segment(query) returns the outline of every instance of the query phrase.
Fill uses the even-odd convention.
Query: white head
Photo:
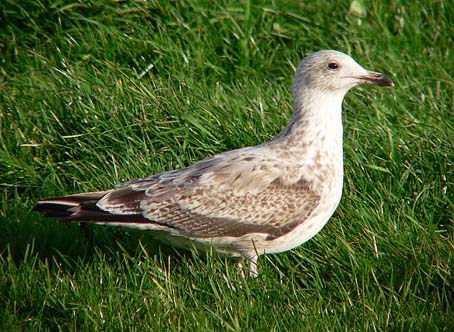
[[[332,50],[323,50],[314,53],[306,57],[299,65],[295,75],[293,90],[295,97],[303,93],[302,89],[315,90],[326,93],[334,93],[342,97],[353,87],[360,84],[373,84],[381,86],[393,86],[392,80],[383,74],[367,70],[362,67],[354,60],[349,56],[341,52]]]

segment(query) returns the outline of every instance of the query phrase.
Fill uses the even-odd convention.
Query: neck
[[[342,148],[342,127],[341,110],[344,94],[340,93],[336,94],[323,92],[319,90],[315,91],[306,88],[304,91],[295,91],[294,96],[294,111],[292,119],[288,125],[274,140],[284,143],[290,148],[305,148],[309,146],[319,146],[319,149],[335,151]]]

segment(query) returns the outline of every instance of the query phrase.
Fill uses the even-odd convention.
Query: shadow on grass
[[[162,268],[168,270],[180,265],[181,262],[195,260],[196,256],[190,251],[178,250],[155,239],[151,232],[137,230],[120,227],[112,227],[92,224],[66,223],[60,223],[55,220],[42,218],[38,213],[28,211],[15,220],[0,217],[0,257],[3,256],[3,262],[8,258],[18,267],[32,256],[36,256],[41,261],[56,264],[62,269],[68,272],[73,272],[82,266],[98,261],[101,256],[109,262],[117,260],[119,256],[139,257],[144,254],[149,257],[158,256],[162,257],[161,261],[171,265]]]

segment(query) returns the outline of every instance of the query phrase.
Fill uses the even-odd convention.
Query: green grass
[[[2,1],[0,8],[0,331],[454,331],[454,79],[454,5],[451,1],[415,2],[384,1],[364,2],[367,16],[360,19],[349,11],[350,1],[211,1],[207,0],[169,1]],[[344,104],[346,186],[340,207],[323,231],[308,243],[290,252],[260,258],[261,275],[255,280],[242,280],[232,262],[213,254],[187,253],[157,244],[148,233],[94,226],[86,228],[46,220],[31,210],[37,199],[82,191],[107,189],[123,181],[181,167],[218,152],[263,142],[282,130],[292,113],[291,82],[295,67],[306,54],[328,48],[347,52],[367,68],[388,73],[396,83],[395,89],[359,88],[349,93]]]

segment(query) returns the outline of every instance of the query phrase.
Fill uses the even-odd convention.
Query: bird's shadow
[[[153,257],[155,263],[160,265],[158,270],[167,271],[175,271],[189,265],[197,266],[193,272],[206,272],[218,268],[225,272],[229,270],[240,276],[237,269],[236,260],[217,255],[212,252],[202,254],[194,250],[187,250],[175,248],[158,240],[152,232],[120,227],[112,227],[87,223],[60,223],[55,220],[45,218],[36,212],[26,210],[14,218],[0,217],[0,261],[13,263],[17,266],[30,263],[30,259],[37,259],[44,264],[49,264],[50,269],[54,267],[64,271],[69,274],[76,273],[83,267],[99,262],[101,258],[109,263],[119,262],[119,257],[128,257],[138,261],[147,257]],[[267,264],[272,270],[279,269],[279,275],[286,275],[291,273],[285,263],[276,265],[272,262],[280,262],[268,257],[268,265],[263,258],[261,264]],[[226,262],[231,268],[225,267]]]
[[[59,268],[69,272],[76,270],[78,266],[90,264],[102,257],[109,261],[117,259],[119,255],[126,255],[130,257],[139,257],[145,253],[148,257],[159,256],[165,258],[158,260],[167,265],[162,268],[168,270],[175,266],[179,266],[182,261],[190,261],[195,259],[193,251],[178,250],[168,245],[161,243],[155,239],[152,233],[131,229],[88,224],[70,223],[60,223],[55,220],[46,219],[34,212],[28,212],[15,220],[8,218],[0,217],[0,259],[4,262],[9,261],[17,266],[21,265],[31,258],[52,264],[57,264]]]

